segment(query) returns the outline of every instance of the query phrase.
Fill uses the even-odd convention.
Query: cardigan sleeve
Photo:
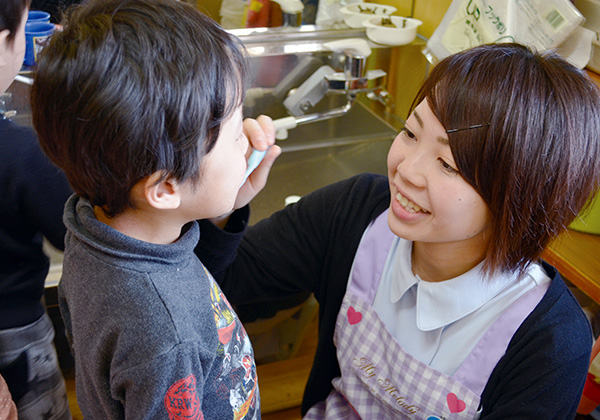
[[[198,256],[213,274],[230,301],[235,304],[275,300],[302,292],[313,292],[319,301],[324,300],[328,286],[322,283],[339,267],[330,268],[331,260],[339,260],[338,255],[343,255],[343,268],[347,278],[354,254],[352,243],[357,246],[366,225],[389,203],[387,182],[384,177],[368,174],[363,174],[322,188],[304,197],[298,202],[287,207],[244,231],[231,232],[221,231],[213,226],[207,226],[208,221],[201,221],[201,238],[196,250]],[[246,210],[239,211],[234,214],[238,219]],[[243,226],[238,220],[234,225]]]

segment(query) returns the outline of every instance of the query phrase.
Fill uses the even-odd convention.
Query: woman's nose
[[[403,160],[399,162],[397,170],[401,178],[406,182],[420,188],[424,187],[426,185],[427,177],[427,171],[428,169],[424,153],[417,148],[415,150],[411,150],[406,153]]]

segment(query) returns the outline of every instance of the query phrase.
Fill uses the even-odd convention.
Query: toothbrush
[[[291,116],[274,120],[273,123],[275,127],[276,133],[276,139],[280,140],[284,140],[287,136],[287,130],[295,128],[297,125],[295,117]],[[244,184],[251,173],[258,167],[268,151],[268,149],[263,151],[259,151],[255,149],[250,156],[247,163],[248,166],[243,181],[240,186],[240,188]]]

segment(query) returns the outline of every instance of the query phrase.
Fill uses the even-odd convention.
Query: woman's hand
[[[274,162],[281,152],[280,146],[275,145],[275,129],[272,119],[264,114],[254,119],[245,119],[243,123],[243,130],[249,141],[250,146],[247,153],[246,158],[248,159],[254,150],[263,151],[268,150],[260,164],[248,177],[240,189],[234,206],[234,210],[244,207],[263,189],[266,184],[269,172]],[[210,220],[219,227],[225,227],[231,213],[216,218]]]

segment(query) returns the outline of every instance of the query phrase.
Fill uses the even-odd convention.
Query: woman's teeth
[[[422,211],[421,207],[420,207],[400,194],[401,193],[397,193],[396,199],[408,212],[413,213],[419,212]]]

